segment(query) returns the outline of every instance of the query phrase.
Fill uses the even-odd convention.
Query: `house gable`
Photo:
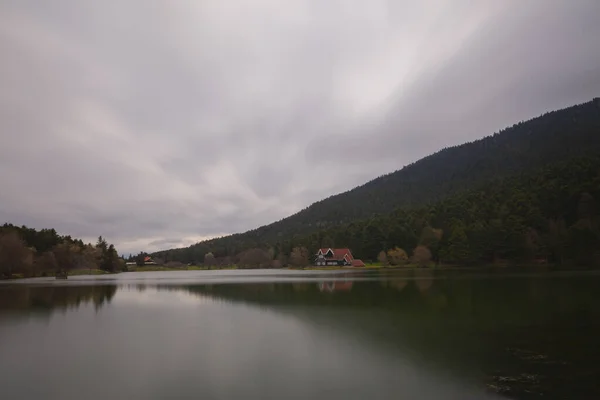
[[[317,253],[315,261],[316,265],[352,265],[354,258],[349,248],[320,248]]]
[[[322,255],[326,257],[334,257],[335,253],[335,250],[331,248],[320,248],[317,253],[317,257],[318,255]]]

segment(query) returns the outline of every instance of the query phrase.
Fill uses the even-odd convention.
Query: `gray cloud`
[[[0,220],[38,227],[56,227],[60,232],[92,240],[101,233],[126,253],[189,244],[201,239],[246,230],[285,217],[317,200],[403,166],[442,147],[476,139],[543,112],[591,99],[600,93],[600,5],[596,0],[507,2],[430,0],[422,2],[362,1],[258,0],[253,2],[185,1],[109,1],[105,2],[5,0],[0,6],[0,181]]]

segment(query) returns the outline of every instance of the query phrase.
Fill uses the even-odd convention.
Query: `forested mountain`
[[[350,191],[327,198],[288,218],[248,232],[199,243],[189,248],[156,253],[162,257],[183,261],[201,261],[204,254],[211,251],[216,257],[233,256],[252,247],[273,248],[273,255],[289,254],[294,246],[305,246],[311,251],[324,245],[349,246],[358,258],[375,259],[378,253],[399,246],[410,252],[420,244],[428,248],[434,260],[454,262],[485,262],[503,259],[548,258],[556,262],[564,256],[550,250],[548,235],[558,229],[562,235],[581,233],[574,226],[587,226],[586,243],[598,243],[598,222],[594,210],[586,217],[578,214],[585,203],[592,210],[597,206],[600,166],[597,156],[600,152],[600,98],[588,103],[549,113],[529,121],[520,123],[486,138],[459,146],[442,150],[393,173],[380,177]],[[580,244],[562,244],[573,250]],[[467,248],[460,248],[466,242]]]
[[[101,269],[111,273],[122,270],[125,266],[123,261],[118,255],[114,245],[108,243],[104,238],[100,237],[95,245],[85,243],[80,239],[60,235],[53,229],[44,229],[38,230],[24,226],[17,226],[6,223],[0,227],[0,278],[7,278],[15,274],[19,274],[23,276],[33,276],[51,274],[58,272],[66,272],[74,268]]]
[[[294,215],[276,223],[259,228],[265,235],[273,237],[272,233],[304,232],[312,230],[315,226],[323,227],[370,217],[376,214],[392,212],[396,207],[417,205],[438,200],[466,189],[471,188],[487,180],[539,167],[577,156],[600,152],[600,98],[584,104],[549,113],[526,122],[522,122],[486,138],[440,151],[422,159],[400,170],[380,177],[347,192],[330,197],[316,203]]]

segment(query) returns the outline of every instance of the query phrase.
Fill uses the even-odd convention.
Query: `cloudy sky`
[[[413,1],[343,0],[124,0],[88,1],[0,0],[0,220],[39,228],[54,227],[61,233],[92,240],[102,233],[124,253],[186,245],[202,239],[250,229],[288,216],[313,202],[399,168],[441,148],[485,136],[518,121],[600,96],[600,0]]]

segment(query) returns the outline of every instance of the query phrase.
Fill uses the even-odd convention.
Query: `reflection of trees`
[[[50,312],[56,309],[60,309],[65,310],[71,308],[77,308],[82,304],[93,303],[97,309],[110,302],[117,290],[116,286],[110,285],[54,286],[41,287],[24,285],[15,285],[0,288],[0,311],[38,311]]]
[[[398,347],[404,352],[448,371],[466,368],[485,373],[490,384],[496,384],[495,377],[504,377],[503,386],[509,387],[512,395],[541,392],[550,393],[567,385],[589,384],[590,368],[586,361],[600,357],[600,348],[595,341],[600,331],[600,299],[596,294],[597,279],[529,277],[482,277],[463,275],[458,279],[436,279],[437,271],[419,271],[403,277],[394,276],[380,281],[354,281],[351,291],[336,291],[336,295],[325,295],[322,291],[331,291],[333,282],[314,283],[238,284],[217,284],[210,286],[190,286],[177,288],[224,301],[247,303],[293,315],[307,322],[334,328],[341,335],[353,335],[366,343],[382,345],[387,349]],[[539,373],[537,380],[523,382],[518,379],[534,371]],[[561,380],[544,379],[543,373],[550,369],[548,376],[560,376]]]
[[[303,308],[312,306],[362,309],[373,308],[385,313],[387,319],[382,324],[393,320],[397,326],[404,326],[401,333],[395,332],[390,335],[390,340],[398,340],[397,334],[407,338],[414,333],[414,340],[432,348],[449,346],[461,349],[451,343],[462,343],[468,347],[473,332],[487,332],[483,337],[498,339],[495,334],[522,334],[524,329],[531,333],[531,340],[541,342],[546,329],[562,329],[570,325],[598,327],[600,332],[600,298],[596,295],[595,280],[578,279],[510,278],[497,277],[488,279],[480,279],[476,277],[460,279],[436,279],[436,271],[420,272],[417,276],[385,279],[381,281],[354,281],[344,290],[336,290],[344,282],[321,284],[310,283],[222,284],[169,287],[174,290],[182,290],[219,300],[242,302],[274,308],[285,307],[287,311],[292,307]],[[330,296],[323,293],[334,291],[336,295]]]
[[[387,285],[396,289],[401,292],[407,285],[409,281],[405,279],[401,278],[397,278],[399,279],[390,279],[387,283]]]
[[[599,314],[600,307],[589,307],[589,303],[600,306],[600,299],[595,296],[593,288],[579,289],[582,285],[591,285],[594,281],[578,280],[575,287],[570,279],[545,279],[524,277],[513,279],[499,277],[488,279],[471,278],[459,279],[438,279],[437,272],[419,270],[406,275],[385,277],[380,281],[336,281],[280,283],[224,284],[175,286],[171,285],[158,286],[158,290],[182,290],[225,300],[275,306],[299,306],[322,305],[348,307],[374,306],[393,313],[393,317],[408,318],[416,317],[419,323],[429,320],[440,324],[439,316],[464,324],[471,324],[492,329],[507,323],[524,325],[554,322],[562,319],[572,320],[573,310],[590,309],[585,315]],[[337,292],[339,296],[323,296],[323,292]]]
[[[421,293],[425,292],[430,289],[433,284],[434,274],[433,276],[433,271],[426,269],[419,269],[415,271],[415,284]]]

